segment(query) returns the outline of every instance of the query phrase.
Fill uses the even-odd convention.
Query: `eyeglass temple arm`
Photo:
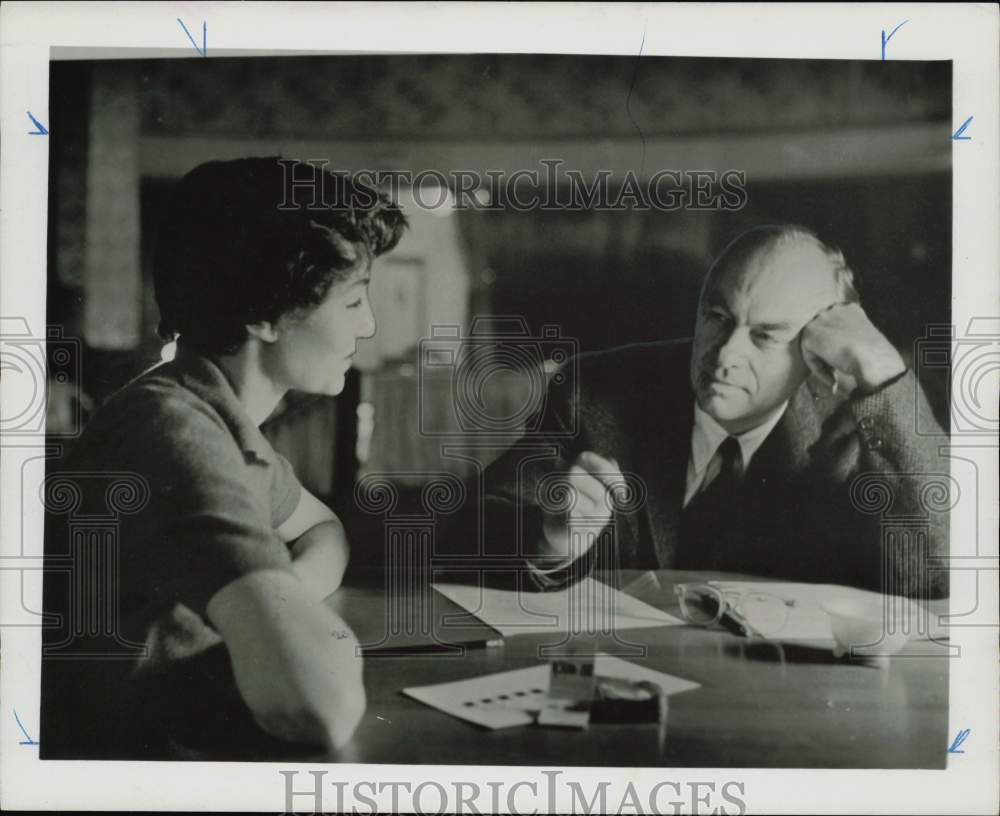
[[[719,624],[728,630],[734,633],[748,638],[757,637],[762,637],[764,636],[751,626],[744,616],[731,605],[727,603],[719,619]]]

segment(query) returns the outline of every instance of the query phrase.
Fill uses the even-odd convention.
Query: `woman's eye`
[[[362,303],[362,298],[358,298],[357,300],[351,303],[347,304],[347,308],[352,309],[359,308]]]

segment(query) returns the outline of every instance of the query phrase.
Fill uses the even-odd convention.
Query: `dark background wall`
[[[84,341],[83,388],[95,404],[160,356],[149,260],[160,208],[172,182],[205,159],[280,153],[298,158],[326,158],[342,169],[465,169],[535,167],[540,156],[562,157],[588,175],[606,166],[617,179],[628,169],[645,178],[658,169],[731,168],[746,171],[747,205],[739,211],[475,211],[456,214],[455,241],[469,288],[468,305],[454,317],[462,323],[481,313],[522,315],[534,330],[553,323],[585,349],[690,333],[696,291],[713,256],[738,230],[754,224],[795,220],[841,247],[860,278],[863,298],[874,319],[906,354],[928,325],[950,323],[951,259],[951,63],[738,60],[539,55],[412,55],[71,62],[51,63],[48,319]],[[364,376],[342,402],[293,398],[271,430],[323,494],[350,492],[351,458],[353,414],[366,389]],[[412,437],[409,425],[390,431],[389,424],[412,412],[394,396],[395,412],[385,416],[375,393],[376,431],[370,456],[380,467],[437,466],[419,448],[400,460],[400,447],[385,440]],[[416,359],[405,354],[365,374],[377,392],[409,394],[404,368]],[[945,415],[945,381],[924,382],[940,415]],[[382,324],[403,318],[390,303],[375,304]],[[432,247],[418,263],[432,269],[438,261]]]

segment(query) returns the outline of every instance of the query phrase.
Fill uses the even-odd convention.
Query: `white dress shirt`
[[[685,494],[683,504],[684,508],[700,489],[710,462],[721,444],[730,434],[696,404],[694,408],[694,420],[692,432],[690,455],[687,468]],[[782,417],[787,407],[787,400],[771,416],[758,426],[735,437],[740,445],[744,471],[748,467],[753,456]]]

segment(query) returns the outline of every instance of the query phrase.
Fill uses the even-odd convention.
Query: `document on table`
[[[551,676],[550,664],[546,663],[532,667],[502,672],[460,681],[402,689],[403,693],[416,700],[457,718],[491,729],[495,729],[532,724],[547,695]],[[600,652],[594,660],[594,675],[600,677],[612,677],[635,681],[646,680],[659,686],[665,696],[698,688],[700,684],[647,668]]]
[[[536,592],[501,590],[472,585],[446,584],[432,584],[435,590],[500,632],[504,636],[528,633],[611,632],[627,629],[680,625],[683,621],[595,579],[588,577],[563,590],[550,592]]]
[[[948,633],[937,624],[938,616],[921,607],[918,603],[909,599],[895,596],[885,596],[880,593],[842,585],[756,581],[709,581],[711,585],[727,592],[749,593],[753,591],[795,601],[790,607],[787,621],[780,631],[770,637],[771,640],[820,641],[834,642],[830,616],[822,609],[822,604],[836,600],[842,600],[886,602],[892,604],[899,616],[905,611],[916,621],[918,615],[928,615],[930,624],[930,633],[926,637],[946,638]]]

